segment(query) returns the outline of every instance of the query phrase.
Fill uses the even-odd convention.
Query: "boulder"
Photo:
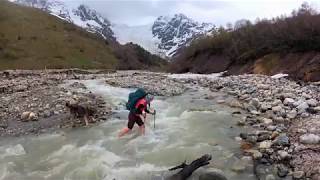
[[[29,120],[29,116],[31,112],[27,111],[28,112],[24,112],[22,113],[20,119],[21,117],[21,121],[28,121]]]
[[[268,149],[272,146],[272,142],[267,140],[268,141],[264,141],[259,144],[259,149]]]
[[[251,106],[252,105],[257,109],[259,109],[261,105],[260,101],[258,100],[260,99],[254,98],[250,101]]]
[[[286,166],[282,164],[278,166],[277,169],[278,170],[277,173],[279,177],[283,178],[287,176],[289,172],[288,166],[287,168]]]
[[[314,107],[318,105],[318,101],[314,99],[310,99],[305,102],[309,105],[309,106]]]
[[[320,112],[320,106],[318,106],[314,108],[315,111]]]
[[[30,121],[37,121],[38,119],[38,117],[35,113],[27,111],[28,112],[23,112],[21,116],[21,121],[25,122]]]
[[[262,158],[263,154],[262,156],[262,153],[257,150],[246,150],[248,151],[244,151],[246,152],[252,156],[254,160],[255,159],[259,159]]]
[[[229,104],[231,107],[240,108],[242,107],[241,103],[237,100],[232,100]]]
[[[235,161],[231,168],[232,171],[239,173],[245,171],[246,167],[246,165],[249,163],[245,160],[241,160],[243,159]]]
[[[38,116],[34,113],[32,111],[29,115],[29,120],[36,121],[38,120]]]
[[[289,153],[288,152],[283,150],[279,150],[278,153],[280,157],[281,160],[284,160],[290,157]]]
[[[289,140],[289,138],[286,134],[282,134],[280,135],[274,140],[273,144],[275,145],[282,146],[286,146],[290,145]]]
[[[290,106],[294,104],[295,102],[295,100],[291,98],[285,98],[284,102],[282,103],[285,105]]]
[[[291,109],[291,111],[287,113],[287,117],[290,119],[294,119],[297,115],[297,111],[293,109],[292,111]]]
[[[294,171],[292,174],[293,178],[296,179],[302,179],[303,178],[305,173],[302,171]]]
[[[320,141],[320,137],[318,135],[312,134],[305,134],[301,136],[300,135],[300,139],[299,137],[301,143],[306,144],[318,144]]]
[[[262,122],[266,125],[270,125],[274,122],[273,121],[272,119],[264,118],[263,117]]]
[[[309,107],[308,103],[304,102],[300,103],[297,107],[299,115],[300,114],[301,114],[306,111],[307,107],[308,109]]]
[[[277,105],[279,106],[276,106],[272,107],[272,111],[278,113],[276,112],[281,112],[283,110],[281,106]]]

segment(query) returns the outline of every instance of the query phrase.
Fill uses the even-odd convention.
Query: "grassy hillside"
[[[33,69],[41,69],[45,67],[50,68],[67,68],[71,67],[88,68],[93,68],[97,67],[102,68],[114,68],[117,62],[110,48],[102,41],[96,37],[73,25],[65,22],[55,17],[45,13],[37,9],[19,6],[5,1],[0,1],[0,69],[12,69],[16,68]]]
[[[117,68],[117,69],[126,70],[143,69],[147,69],[155,71],[161,71],[167,68],[168,62],[158,56],[152,54],[145,50],[140,46],[132,43],[128,43],[124,45],[118,45],[114,48],[115,50],[115,54],[119,61]]]
[[[255,23],[248,21],[238,21],[234,26],[227,29],[222,27],[216,31],[214,36],[202,38],[195,41],[183,51],[172,66],[172,70],[179,72],[184,72],[189,71],[201,73],[228,71],[232,74],[247,73],[258,73],[269,74],[282,72],[286,72],[300,78],[305,78],[306,74],[310,77],[316,77],[312,80],[319,80],[320,66],[319,54],[320,50],[320,14],[307,4],[303,4],[297,11],[293,11],[290,17],[283,16],[267,20],[259,20]],[[309,74],[316,74],[313,76]]]
[[[144,49],[138,49],[134,46],[124,46],[120,45],[115,42],[106,42],[103,39],[76,26],[44,12],[38,9],[20,6],[3,0],[0,0],[0,69],[33,69],[54,68],[70,68],[74,67],[81,68],[99,68],[114,69],[118,68],[125,69],[161,68],[165,64],[163,60],[146,52]],[[139,58],[141,52],[148,55]],[[159,63],[151,62],[160,59]]]

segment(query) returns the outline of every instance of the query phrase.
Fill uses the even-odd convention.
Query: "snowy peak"
[[[190,41],[198,36],[206,34],[214,28],[214,24],[204,23],[199,23],[189,18],[183,14],[176,14],[172,17],[166,16],[161,16],[157,18],[152,27],[152,34],[159,39],[161,43],[158,44],[158,49],[166,51],[166,55],[170,57],[175,55],[178,49],[183,48],[181,47],[187,46]]]
[[[54,0],[10,0],[10,2],[14,2],[14,3],[26,6],[35,8],[40,9],[58,17],[65,20],[69,22],[72,22],[71,19],[68,8],[67,8],[63,2]]]
[[[109,25],[109,27],[111,23],[107,19],[103,17],[98,13],[94,10],[89,8],[89,7],[84,5],[80,5],[77,9],[73,10],[74,14],[80,17],[82,21],[88,21],[92,20],[96,22],[102,26]]]
[[[69,7],[61,1],[55,0],[9,0],[12,2],[22,5],[36,8],[40,9],[69,22],[81,27],[85,29],[90,32],[95,33],[99,35],[108,40],[115,40],[114,35],[110,27],[111,25],[108,19],[105,18],[98,13],[94,10],[89,8],[89,7],[82,4],[75,8]]]
[[[79,5],[77,8],[72,10],[74,22],[75,24],[88,30],[88,31],[102,35],[105,39],[114,40],[115,40],[113,31],[111,29],[111,24],[109,20],[105,18],[97,12],[94,10],[85,5]]]

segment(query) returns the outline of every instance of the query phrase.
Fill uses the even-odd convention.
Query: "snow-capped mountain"
[[[176,51],[181,48],[188,45],[191,40],[201,35],[206,34],[210,32],[214,29],[214,25],[207,23],[199,23],[189,18],[183,14],[177,14],[172,17],[165,16],[161,16],[157,18],[152,27],[152,33],[156,38],[160,40],[160,43],[158,44],[158,48],[164,51],[166,51],[166,55],[170,57],[175,55]]]
[[[72,7],[67,5],[61,1],[55,0],[9,0],[9,1],[26,6],[37,8],[47,12],[62,19],[72,23],[85,29],[90,32],[95,33],[100,35],[106,39],[111,40],[115,40],[113,32],[110,27],[111,25],[110,21],[99,14],[99,13],[85,5],[81,4],[75,7]]]
[[[179,49],[185,46],[189,45],[190,41],[195,38],[199,36],[207,34],[214,30],[214,25],[207,23],[199,23],[193,20],[182,14],[177,14],[171,17],[169,16],[161,16],[157,18],[153,24],[142,26],[135,26],[131,27],[123,25],[112,25],[112,28],[118,41],[121,43],[133,42],[138,44],[146,49],[151,52],[163,56],[170,57],[174,56]]]
[[[214,28],[214,24],[204,23],[199,23],[182,14],[177,14],[173,16],[161,16],[156,19],[154,23],[142,26],[133,26],[121,25],[114,22],[111,24],[109,20],[94,10],[83,4],[73,5],[67,4],[59,0],[8,0],[10,1],[19,4],[40,9],[83,28],[90,32],[98,34],[108,40],[116,40],[122,44],[132,42],[137,44],[152,53],[165,57],[171,57],[175,55],[179,49],[185,46],[188,46],[192,39],[202,35],[210,33]]]

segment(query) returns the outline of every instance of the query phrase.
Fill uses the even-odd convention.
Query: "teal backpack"
[[[135,106],[139,99],[140,100],[142,98],[144,98],[147,94],[145,90],[141,88],[137,89],[136,91],[129,94],[128,101],[126,104],[126,109],[130,111],[136,108],[135,107]]]

